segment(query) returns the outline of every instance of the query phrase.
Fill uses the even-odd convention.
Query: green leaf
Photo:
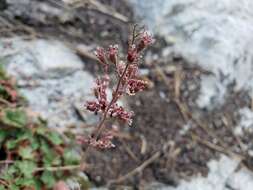
[[[27,118],[26,114],[23,110],[17,109],[5,109],[4,112],[3,117],[1,119],[4,124],[11,126],[20,128],[25,126],[27,122]]]
[[[47,128],[43,126],[39,126],[36,130],[37,134],[44,136],[46,134]]]
[[[2,98],[7,99],[9,98],[9,94],[8,93],[4,87],[5,86],[0,85],[0,94]]]
[[[18,152],[19,155],[24,159],[30,159],[30,160],[34,158],[34,156],[32,152],[33,152],[33,149],[30,147],[21,147]]]
[[[62,138],[61,138],[60,134],[59,134],[56,132],[49,132],[47,135],[47,137],[53,144],[58,145],[62,144],[63,142]]]
[[[8,134],[6,130],[0,130],[0,147],[1,145],[4,141],[5,141],[7,136],[8,136]]]
[[[0,190],[5,190],[5,187],[2,185],[0,185]]]
[[[30,141],[31,145],[30,145],[33,150],[37,150],[40,146],[39,142],[37,138],[32,138]]]
[[[63,157],[64,157],[64,165],[72,165],[79,164],[81,159],[80,155],[75,151],[70,149],[66,149],[68,150],[65,150]]]
[[[16,140],[8,140],[6,144],[6,146],[8,150],[13,149],[18,145],[18,141]]]
[[[64,173],[64,171],[58,171],[53,174],[55,174],[55,178],[58,179],[63,179]]]
[[[6,173],[7,175],[13,177],[11,176],[15,175],[16,172],[18,172],[18,168],[17,170],[16,166],[13,165],[9,167]],[[6,180],[7,180],[7,179],[6,178]]]
[[[36,189],[36,190],[40,190],[41,189],[41,185],[40,185],[39,181],[34,178],[20,178],[16,180],[15,183],[17,186],[22,187],[32,187]]]
[[[58,156],[55,156],[51,163],[51,165],[56,166],[57,166],[61,165],[62,161],[61,162],[61,157],[57,155]]]
[[[8,168],[6,172],[5,171],[3,178],[8,181],[13,179],[13,175],[14,177],[15,173],[18,173],[18,168],[17,168],[13,165],[9,167]]]
[[[42,182],[49,188],[52,188],[56,182],[56,180],[52,172],[50,171],[44,171],[41,177]]]
[[[39,116],[38,118],[38,122],[37,120],[39,126],[44,127],[46,127],[48,124],[47,120],[44,119]]]
[[[18,142],[25,140],[31,140],[33,138],[33,134],[32,134],[31,130],[26,128],[27,129],[21,130],[22,129],[18,129],[16,130],[20,133],[16,134],[18,132],[15,132],[16,136],[14,137],[16,137]]]
[[[14,184],[12,184],[8,187],[10,187],[10,190],[20,190],[20,188]]]
[[[28,178],[32,178],[33,177],[33,173],[36,167],[36,164],[34,162],[30,161],[26,161],[28,160],[24,161],[18,161],[14,164],[19,168],[20,172],[24,175],[24,177]]]
[[[16,130],[8,131],[8,135],[13,137],[14,138],[15,136],[15,139],[8,139],[8,141],[6,141],[7,150],[8,149],[13,149],[17,147],[19,143],[20,142],[25,140],[29,140],[32,145],[32,139],[34,138],[31,132],[32,131],[28,131],[31,129],[26,129],[26,131],[23,127],[22,129],[18,128]]]
[[[7,76],[3,66],[3,63],[1,63],[2,62],[0,59],[0,76],[0,80],[6,80],[7,78]]]
[[[43,139],[41,139],[41,150],[43,154],[43,160],[44,166],[49,167],[47,166],[51,166],[53,161],[57,156],[56,154],[46,141]]]

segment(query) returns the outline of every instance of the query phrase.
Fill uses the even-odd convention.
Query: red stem
[[[93,135],[92,136],[97,140],[105,126],[104,123],[107,117],[108,112],[111,107],[115,102],[118,96],[120,86],[125,75],[129,66],[129,63],[128,63],[125,68],[123,72],[123,73],[119,79],[119,81],[118,81],[116,89],[111,101],[110,102],[105,111],[101,120],[101,121],[93,133]]]

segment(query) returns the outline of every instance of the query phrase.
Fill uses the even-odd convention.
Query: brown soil
[[[128,131],[132,139],[121,139],[116,142],[117,146],[115,149],[103,152],[93,150],[90,152],[88,162],[93,164],[98,169],[93,169],[88,172],[90,178],[98,185],[104,185],[130,172],[150,158],[168,142],[173,142],[175,145],[173,151],[167,151],[149,165],[142,171],[120,182],[121,185],[126,185],[140,189],[144,185],[157,181],[171,185],[176,185],[179,179],[187,179],[192,175],[200,173],[205,176],[208,172],[207,163],[210,159],[218,158],[220,152],[227,154],[234,152],[240,155],[244,154],[238,145],[238,141],[232,132],[238,118],[236,111],[238,108],[250,105],[250,99],[245,92],[236,93],[232,92],[224,105],[212,111],[202,110],[197,108],[195,101],[197,97],[199,86],[199,80],[202,74],[199,68],[190,68],[187,63],[181,62],[183,80],[180,89],[180,102],[185,105],[193,118],[185,118],[178,106],[173,99],[174,93],[174,79],[173,75],[168,74],[166,79],[169,85],[168,87],[156,72],[152,73],[147,77],[155,83],[153,88],[134,97],[128,98],[128,102],[135,113],[133,125]],[[190,129],[184,131],[184,127],[187,123],[191,126]],[[142,150],[145,143],[145,151]],[[232,152],[226,152],[227,149]],[[195,88],[190,87],[195,85]],[[247,137],[248,141],[251,138]]]

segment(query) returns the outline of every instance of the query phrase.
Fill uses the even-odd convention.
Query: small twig
[[[80,170],[84,170],[88,168],[88,165],[86,164],[80,164],[78,165],[69,165],[65,166],[49,167],[39,167],[34,170],[34,172],[45,171],[45,170],[50,171],[62,171],[71,170],[75,170],[79,169]],[[16,162],[13,160],[2,160],[1,159],[0,164],[13,164]]]
[[[127,133],[119,132],[121,133],[116,133],[115,132],[114,137],[116,137],[120,139],[131,140],[133,140],[133,137]]]
[[[12,164],[16,161],[11,160],[0,160],[0,164]]]
[[[0,103],[2,103],[10,107],[14,107],[13,106],[11,103],[4,99],[0,97]]]
[[[205,131],[208,135],[214,139],[217,139],[221,145],[222,147],[226,148],[227,146],[225,142],[217,135],[216,135],[214,131],[213,131],[207,126],[197,119],[193,117],[193,116],[188,110],[188,114],[193,122],[195,122],[197,125],[198,126]]]
[[[178,108],[178,109],[183,117],[183,118],[186,123],[190,120],[188,116],[188,112],[186,107],[177,99],[174,100],[174,101],[176,105]]]
[[[134,161],[138,162],[139,160],[133,152],[125,142],[126,141],[122,140],[121,141],[123,145],[123,146],[128,154]]]
[[[18,31],[21,31],[27,33],[29,37],[28,39],[36,39],[34,38],[39,37],[42,35],[37,32],[31,27],[22,23],[22,22],[16,19],[10,19],[5,17],[9,17],[4,13],[0,15],[0,22],[2,22],[4,26],[3,28],[5,28],[6,32],[11,33],[11,32],[14,33]],[[2,29],[1,30],[2,32]]]
[[[244,148],[246,145],[242,142],[241,138],[238,137],[235,133],[231,125],[230,119],[229,121],[226,116],[223,116],[222,119],[223,122],[226,128],[227,126],[228,130],[230,130],[231,133],[233,137],[237,142],[241,151],[242,152],[246,153],[245,152],[245,149]]]
[[[137,173],[141,173],[145,168],[159,158],[162,154],[163,153],[164,153],[171,144],[171,141],[170,141],[165,144],[164,145],[161,150],[158,151],[154,154],[148,159],[142,163],[142,164],[125,175],[122,176],[117,179],[109,181],[108,184],[109,187],[110,185],[120,183],[124,181],[137,174]]]
[[[60,171],[75,170],[82,170],[82,171],[86,169],[87,169],[87,165],[85,164],[81,164],[77,165],[70,165],[66,166],[52,167],[40,167],[35,169],[34,172],[45,171],[45,170],[50,171]]]
[[[198,142],[199,143],[204,145],[210,148],[211,149],[216,151],[219,152],[226,154],[228,154],[228,153],[224,148],[220,146],[210,142],[199,137],[198,135],[191,133],[192,139]]]
[[[229,155],[230,156],[239,158],[241,160],[245,160],[245,157],[237,153],[233,153],[235,152],[228,150],[230,149],[226,149],[223,147],[215,144],[203,139],[204,138],[201,138],[198,136],[192,133],[192,138],[202,144],[213,150],[218,151],[216,152],[220,152],[226,155]]]
[[[147,141],[144,135],[140,135],[141,143],[141,154],[144,155],[146,153],[147,149]]]
[[[119,13],[112,8],[108,6],[104,5],[96,0],[88,0],[89,3],[95,7],[95,9],[104,14],[112,17],[126,23],[130,20],[125,16]]]
[[[131,42],[129,45],[133,45],[134,43],[135,37],[136,33],[135,35],[136,31],[137,24],[134,24],[132,32],[132,36],[130,37],[132,37]]]
[[[1,179],[0,178],[0,183],[5,186],[8,187],[9,187],[9,185],[5,180]]]
[[[89,51],[88,52],[87,48],[84,47],[86,46],[82,46],[80,45],[75,48],[75,49],[77,53],[77,54],[81,56],[92,60],[97,61],[97,59],[95,55]]]
[[[175,99],[179,99],[180,95],[181,79],[182,81],[181,77],[181,73],[182,73],[181,69],[177,67],[175,72],[174,73],[174,83]]]

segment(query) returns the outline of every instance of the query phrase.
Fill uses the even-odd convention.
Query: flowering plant
[[[113,130],[106,132],[104,130],[106,127],[105,123],[106,123],[107,118],[113,117],[130,125],[132,124],[132,118],[134,114],[132,111],[126,111],[124,107],[119,105],[118,102],[121,97],[126,94],[128,95],[132,95],[145,89],[147,85],[146,81],[140,79],[138,75],[139,64],[142,52],[154,41],[152,36],[147,30],[143,29],[137,31],[135,26],[129,40],[128,45],[127,55],[125,56],[125,60],[121,60],[119,56],[119,52],[118,45],[110,45],[107,50],[103,48],[99,47],[96,49],[95,54],[99,62],[103,67],[104,75],[96,80],[96,85],[94,88],[94,94],[97,100],[91,101],[87,101],[86,105],[86,109],[97,114],[101,114],[101,119],[98,125],[92,133],[90,137],[86,139],[78,139],[82,141],[81,142],[100,149],[115,147],[111,140],[113,139]],[[107,90],[111,79],[108,73],[110,67],[114,68],[117,81],[116,85],[112,92],[112,97],[109,101],[107,94]]]

